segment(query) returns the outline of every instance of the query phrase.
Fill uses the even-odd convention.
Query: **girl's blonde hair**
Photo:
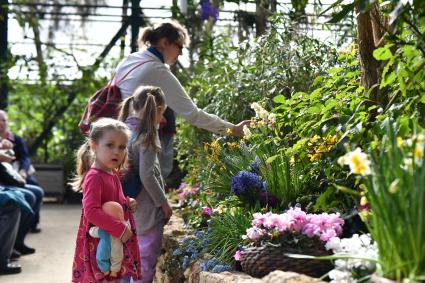
[[[97,144],[107,131],[113,130],[120,131],[129,137],[130,132],[127,126],[122,122],[114,119],[108,118],[100,118],[100,119],[92,123],[86,141],[81,145],[76,154],[76,159],[77,163],[76,168],[76,173],[71,182],[69,183],[74,191],[81,191],[84,178],[87,172],[91,167],[95,160],[95,156],[91,149],[89,145],[89,141],[92,141]],[[127,152],[122,164],[119,165],[118,170],[121,170],[124,166],[126,162],[127,158]]]
[[[138,130],[138,136],[137,134],[138,143],[141,144],[147,148],[151,147],[158,152],[162,148],[156,143],[157,133],[156,121],[157,109],[159,107],[165,107],[165,97],[162,91],[159,87],[149,86],[140,86],[135,91],[132,96],[128,97],[122,102],[119,117],[119,121],[124,121],[129,117],[131,108],[138,114],[141,121]]]

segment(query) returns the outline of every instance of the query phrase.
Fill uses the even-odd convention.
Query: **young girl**
[[[124,123],[113,119],[103,118],[93,123],[87,140],[80,148],[77,153],[77,175],[72,184],[74,190],[83,190],[83,206],[77,238],[73,266],[72,282],[86,283],[91,282],[119,282],[118,279],[122,277],[131,277],[138,280],[141,274],[137,240],[134,220],[131,212],[136,210],[136,203],[134,199],[126,198],[123,194],[118,173],[127,158],[128,128]],[[94,226],[98,226],[113,236],[121,239],[124,244],[124,257],[120,274],[112,280],[108,278],[100,271],[96,262],[96,250],[99,239],[89,236],[89,229]],[[122,222],[107,214],[102,209],[102,204],[111,201],[117,202],[123,206],[125,221],[130,220],[131,229]]]
[[[129,160],[132,170],[138,172],[142,185],[141,191],[136,198],[138,206],[135,214],[139,245],[139,250],[141,259],[142,277],[141,281],[132,281],[137,282],[149,283],[153,281],[157,259],[160,253],[163,232],[163,228],[172,215],[172,211],[165,195],[164,188],[164,184],[159,165],[158,156],[161,148],[158,136],[158,127],[163,113],[166,107],[164,95],[160,88],[148,86],[142,86],[137,88],[132,96],[124,100],[119,118],[119,120],[126,122],[132,133],[129,143]]]

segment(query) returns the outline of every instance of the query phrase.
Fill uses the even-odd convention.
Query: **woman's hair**
[[[95,160],[95,156],[91,149],[89,145],[90,140],[97,144],[107,131],[113,130],[120,131],[128,137],[130,133],[128,127],[122,122],[114,119],[108,118],[100,118],[100,119],[92,123],[86,141],[81,145],[76,154],[76,158],[77,164],[76,169],[76,173],[71,182],[69,183],[72,187],[74,191],[81,191],[85,175],[92,165]],[[127,154],[124,159],[122,164],[120,164],[118,170],[122,169],[126,161]]]
[[[178,42],[183,46],[186,46],[190,44],[189,36],[186,28],[176,21],[169,20],[167,21],[163,21],[150,27],[146,27],[141,30],[140,35],[138,41],[139,47],[150,46],[154,46],[158,43],[160,39],[165,38],[171,43]]]
[[[132,96],[128,97],[122,102],[119,117],[119,121],[124,121],[129,117],[131,108],[138,114],[141,121],[138,130],[138,142],[147,148],[152,147],[154,150],[159,151],[161,146],[156,143],[157,131],[156,123],[157,107],[165,107],[165,97],[162,91],[159,87],[149,86],[140,86],[135,91]]]

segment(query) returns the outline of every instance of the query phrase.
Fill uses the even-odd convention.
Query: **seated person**
[[[2,243],[0,246],[0,275],[5,274],[13,274],[21,272],[21,267],[19,264],[11,263],[10,261],[19,226],[20,214],[20,207],[16,204],[7,202],[6,197],[2,191],[0,191],[0,242]]]
[[[0,275],[5,274],[13,274],[21,272],[21,266],[10,262],[13,252],[13,248],[16,244],[18,235],[22,238],[18,240],[23,242],[26,227],[28,227],[33,218],[33,212],[31,208],[24,198],[24,194],[17,190],[11,190],[4,187],[0,186],[0,263]],[[11,148],[12,144],[6,141],[2,141],[0,144],[0,162],[9,162],[13,160],[13,156],[8,155],[4,150],[7,150]],[[23,213],[21,218],[21,209]]]
[[[12,133],[9,129],[9,122],[7,112],[3,110],[0,110],[0,140],[3,142],[8,141],[12,143],[13,147],[14,156],[19,165],[19,174],[24,178],[26,182],[25,189],[30,191],[36,198],[36,203],[34,209],[35,215],[33,223],[31,223],[30,231],[36,233],[42,231],[37,226],[40,220],[40,215],[39,213],[43,198],[44,194],[43,189],[39,185],[35,177],[29,174],[31,166],[31,159],[30,159],[27,146],[24,140],[20,137]]]

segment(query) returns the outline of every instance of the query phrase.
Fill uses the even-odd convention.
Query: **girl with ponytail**
[[[132,214],[136,209],[137,204],[135,200],[124,196],[118,174],[127,160],[127,147],[129,132],[128,127],[120,121],[108,118],[102,118],[92,124],[87,140],[79,149],[77,153],[77,164],[76,175],[71,184],[74,190],[83,192],[83,205],[79,228],[77,236],[73,267],[72,282],[118,282],[122,278],[131,277],[136,280],[140,278],[140,260],[135,229],[135,222]],[[90,229],[95,226],[107,233],[106,238],[110,239],[111,245],[111,250],[121,255],[118,259],[120,264],[112,265],[117,255],[111,251],[109,255],[104,252],[97,253],[99,240],[91,236]],[[103,210],[102,205],[113,201],[124,211],[124,221],[120,221]],[[99,267],[99,261],[100,256],[111,262],[103,271],[103,266]],[[122,247],[121,250],[114,249],[114,246]]]
[[[129,142],[129,169],[123,181],[123,188],[125,192],[132,194],[136,199],[138,205],[135,214],[142,272],[142,277],[141,281],[131,281],[145,283],[153,281],[157,259],[160,253],[164,226],[169,220],[172,214],[172,211],[165,195],[164,182],[161,173],[158,157],[161,150],[161,147],[158,135],[158,128],[163,114],[166,107],[164,94],[160,88],[151,86],[141,86],[136,89],[133,95],[123,101],[119,119],[127,124],[132,133]],[[121,282],[131,282],[124,280]]]

